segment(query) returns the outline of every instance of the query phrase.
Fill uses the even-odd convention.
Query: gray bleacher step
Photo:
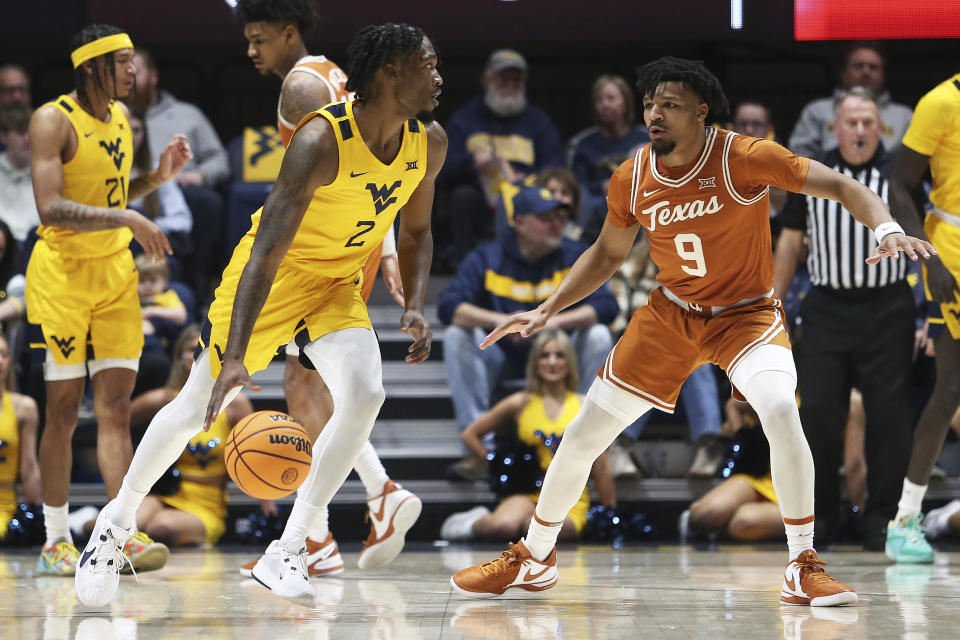
[[[454,420],[438,420],[406,419],[404,420],[378,420],[371,434],[370,441],[382,460],[415,458],[420,459],[437,459],[461,458],[463,450],[459,430]]]

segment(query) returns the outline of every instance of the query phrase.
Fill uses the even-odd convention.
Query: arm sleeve
[[[469,254],[458,270],[454,280],[440,295],[438,302],[438,315],[443,324],[450,325],[456,308],[463,302],[480,305],[485,275],[485,260],[479,248]]]
[[[903,144],[912,150],[926,156],[933,156],[952,121],[950,113],[951,105],[942,98],[942,94],[931,92],[924,96],[918,103],[907,131],[902,140]]]
[[[381,259],[389,257],[397,254],[396,241],[393,228],[391,227],[386,234],[382,244],[381,255]]]
[[[817,119],[814,103],[809,103],[804,108],[790,136],[788,144],[790,149],[799,155],[809,157],[819,155],[823,144],[822,137],[822,123]]]
[[[635,159],[630,159],[622,164],[615,172],[611,178],[607,198],[607,219],[612,224],[621,228],[629,228],[639,221],[631,214],[629,200],[633,169]]]
[[[190,142],[197,161],[197,167],[204,175],[206,185],[212,186],[225,181],[230,175],[227,153],[212,125],[203,113],[198,108],[194,107],[195,112],[193,116],[192,138]]]
[[[777,215],[776,219],[782,227],[795,230],[806,231],[807,196],[799,193],[789,193],[784,209]]]

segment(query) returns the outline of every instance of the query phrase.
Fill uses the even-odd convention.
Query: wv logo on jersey
[[[205,443],[201,442],[187,444],[187,451],[193,457],[200,468],[204,470],[213,458],[213,451],[220,443],[220,438],[214,438]]]
[[[76,337],[72,336],[62,339],[52,334],[50,338],[58,347],[63,354],[64,358],[68,358],[75,348],[72,344]]]
[[[121,138],[117,137],[114,142],[99,141],[99,145],[110,155],[117,169],[120,169],[126,152],[120,152]]]
[[[368,183],[365,188],[370,191],[374,204],[376,210],[376,214],[383,212],[387,207],[398,200],[395,196],[392,197],[393,192],[401,185],[401,181],[399,180],[388,187],[387,185],[378,186],[373,183]]]

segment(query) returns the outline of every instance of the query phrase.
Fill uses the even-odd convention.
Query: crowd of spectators
[[[482,352],[477,348],[485,334],[509,314],[534,308],[554,291],[570,267],[598,236],[606,216],[606,193],[612,172],[649,140],[629,81],[616,75],[599,75],[589,89],[594,123],[564,143],[547,111],[529,103],[526,88],[530,66],[522,54],[509,48],[491,52],[480,79],[482,90],[444,122],[450,147],[438,181],[434,212],[438,269],[454,273],[438,300],[438,314],[444,326],[444,360],[457,423],[469,451],[448,473],[456,479],[476,479],[489,474],[483,450],[493,450],[496,422],[518,417],[532,400],[531,340],[515,335]],[[770,215],[776,241],[777,295],[784,299],[798,362],[801,414],[817,467],[816,495],[818,535],[829,539],[844,519],[838,473],[846,473],[850,504],[863,513],[866,544],[876,549],[894,512],[911,445],[911,363],[925,358],[924,309],[918,275],[904,264],[866,267],[861,260],[873,236],[836,204],[772,189]],[[129,97],[135,175],[155,166],[166,141],[175,133],[186,133],[195,156],[176,179],[130,205],[155,221],[169,238],[175,254],[163,266],[137,260],[146,340],[136,393],[159,388],[181,364],[176,336],[190,322],[201,322],[227,255],[227,189],[232,173],[226,148],[203,111],[160,88],[161,75],[149,50],[136,48],[137,88]],[[911,120],[911,108],[894,102],[885,83],[885,55],[879,44],[858,41],[845,50],[836,90],[804,107],[789,137],[778,135],[769,105],[747,96],[733,107],[728,126],[739,134],[780,141],[794,151],[852,175],[886,199],[891,160]],[[26,346],[19,324],[24,312],[22,273],[39,223],[31,182],[28,126],[32,109],[30,79],[23,67],[10,64],[0,67],[0,318],[15,361]],[[560,396],[585,392],[633,311],[644,305],[655,284],[656,271],[641,233],[630,257],[610,283],[551,320],[552,347],[560,348],[572,374],[558,387]],[[689,476],[717,477],[727,452],[726,444],[755,426],[747,408],[725,402],[731,391],[721,371],[709,363],[694,371],[681,391],[683,422],[659,417],[692,442]],[[783,534],[767,466],[752,473],[727,474],[725,482],[695,502],[682,520],[680,532],[752,539]],[[504,503],[492,514],[472,510],[449,538],[491,537],[524,524],[533,503],[526,498]],[[600,475],[633,476],[649,473],[635,453],[635,442],[658,416],[648,414],[629,427],[604,460]],[[29,373],[18,366],[15,388],[26,388]],[[944,531],[960,507],[939,516]],[[171,511],[157,506],[155,518]],[[532,351],[539,358],[543,340]]]

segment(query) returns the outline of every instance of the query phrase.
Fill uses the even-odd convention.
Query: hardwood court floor
[[[122,576],[119,593],[110,607],[88,608],[76,601],[72,579],[35,577],[36,551],[0,554],[0,637],[4,640],[142,640],[190,638],[251,640],[324,639],[456,639],[639,638],[674,639],[705,638],[813,640],[907,638],[911,640],[955,638],[960,634],[960,552],[940,553],[934,566],[893,566],[880,554],[848,550],[824,553],[832,574],[860,590],[858,605],[836,608],[781,607],[777,604],[786,552],[777,547],[723,547],[707,552],[684,547],[623,547],[581,546],[561,549],[559,586],[542,594],[511,593],[505,598],[481,601],[454,596],[448,582],[452,570],[497,557],[493,547],[450,546],[441,549],[423,545],[406,551],[389,567],[370,573],[355,569],[356,553],[344,553],[347,570],[338,577],[314,580],[320,597],[316,603],[293,602],[275,596],[251,580],[240,577],[235,568],[254,556],[248,550],[193,550],[174,553],[166,569],[140,575],[139,585],[132,576]]]

